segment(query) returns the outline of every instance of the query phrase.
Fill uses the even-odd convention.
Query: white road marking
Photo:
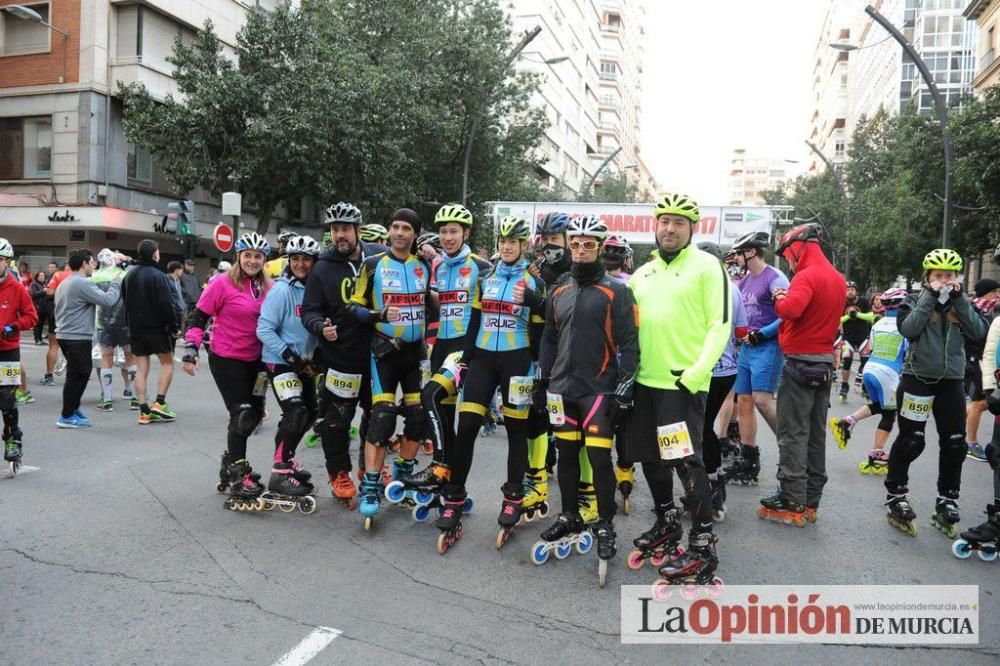
[[[276,662],[273,666],[302,666],[311,660],[324,649],[343,632],[337,629],[326,627],[317,627],[296,646]]]

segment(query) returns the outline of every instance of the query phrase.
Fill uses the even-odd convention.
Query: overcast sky
[[[777,158],[805,161],[811,109],[813,56],[828,4],[827,0],[646,0],[647,21],[640,143],[642,156],[663,190],[687,193],[704,205],[722,205],[728,197],[727,175],[732,148],[745,147],[751,153]]]

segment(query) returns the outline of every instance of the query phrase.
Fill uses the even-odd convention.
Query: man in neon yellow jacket
[[[657,251],[629,280],[639,311],[639,364],[634,394],[634,407],[628,426],[627,459],[641,463],[655,503],[656,524],[634,542],[640,550],[667,545],[668,552],[682,534],[673,502],[673,468],[681,478],[693,518],[687,553],[659,570],[669,581],[684,580],[708,582],[718,562],[714,546],[711,492],[702,457],[702,432],[707,393],[713,369],[722,354],[731,335],[731,285],[721,261],[694,246],[691,242],[699,215],[697,203],[682,195],[666,195],[654,208]]]

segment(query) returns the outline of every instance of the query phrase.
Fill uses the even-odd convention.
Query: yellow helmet
[[[434,220],[435,225],[440,226],[449,223],[454,222],[467,227],[471,227],[473,223],[473,218],[471,212],[465,207],[459,204],[446,204],[439,209],[436,214]]]
[[[947,248],[933,249],[923,258],[923,270],[937,270],[954,271],[959,272],[963,270],[963,261],[961,256],[953,250]]]
[[[692,224],[698,222],[700,218],[698,204],[693,200],[684,195],[678,194],[666,194],[654,207],[654,217],[658,217],[665,214],[679,215],[685,217],[690,220]]]

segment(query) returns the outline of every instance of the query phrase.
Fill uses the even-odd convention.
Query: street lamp
[[[478,129],[482,115],[485,111],[486,102],[484,100],[484,108],[478,112],[470,125],[465,144],[461,193],[461,202],[463,206],[467,204],[468,180],[473,140]],[[504,66],[504,72],[509,67],[528,44],[540,34],[542,30],[541,26],[535,26],[532,30],[527,32],[508,56]]]
[[[14,4],[2,8],[18,18],[40,24],[62,34],[65,38],[69,38],[69,32],[60,29],[44,21],[42,17],[37,11],[25,6]]]
[[[527,52],[522,55],[522,58],[527,61],[539,64],[552,65],[558,64],[569,60],[569,56],[564,55],[548,58],[535,59],[528,57],[532,53],[538,53],[536,52]]]
[[[932,96],[942,132],[942,140],[945,162],[944,205],[942,227],[942,247],[948,247],[951,234],[953,148],[949,130],[948,111],[944,100],[934,82],[933,77],[922,59],[898,29],[872,6],[868,5],[864,10],[875,21],[881,25],[899,43],[918,69]]]

